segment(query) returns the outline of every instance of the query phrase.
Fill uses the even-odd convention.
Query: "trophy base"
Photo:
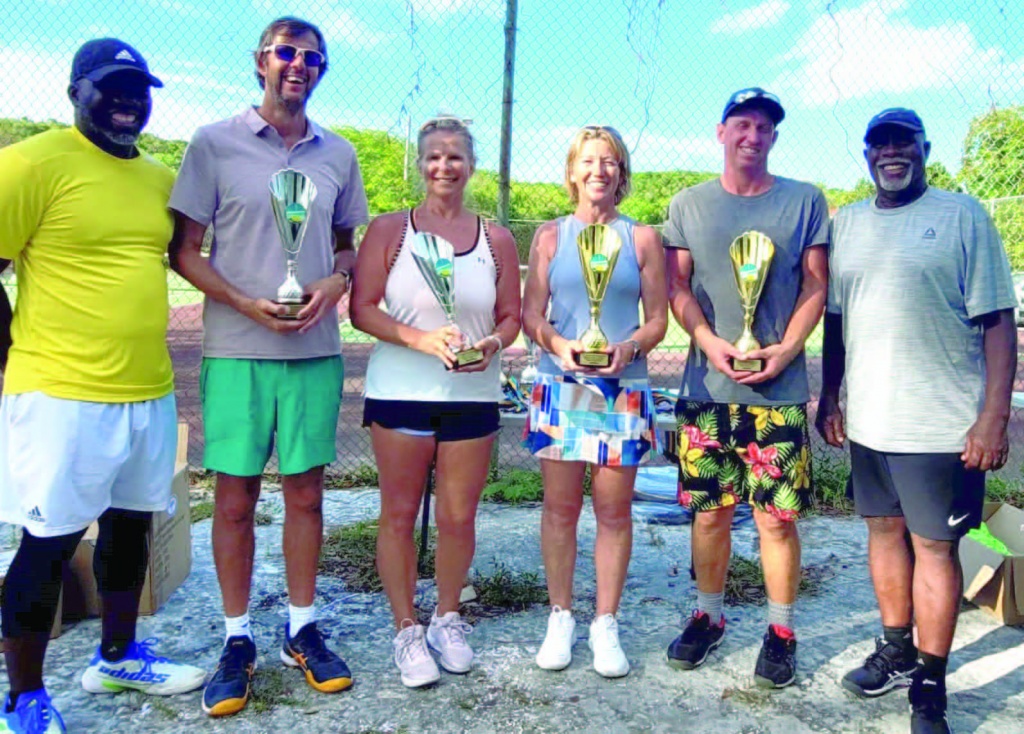
[[[286,307],[286,312],[282,314],[275,314],[275,317],[282,320],[296,320],[300,311],[311,301],[311,295],[303,295],[302,301],[297,301],[291,300],[287,301],[275,300],[272,302],[276,305]]]
[[[456,370],[479,363],[483,360],[484,356],[482,351],[478,349],[466,349],[455,353],[456,364],[449,370]]]
[[[732,369],[737,372],[759,372],[763,370],[765,364],[763,359],[752,359],[744,360],[733,358],[732,357],[731,362]]]
[[[606,352],[600,351],[585,351],[574,354],[574,362],[581,367],[594,368],[605,368],[610,366],[612,355]]]

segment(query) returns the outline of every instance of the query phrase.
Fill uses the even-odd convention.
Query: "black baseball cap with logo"
[[[726,104],[722,114],[721,122],[724,123],[729,116],[745,108],[760,108],[772,119],[774,125],[778,125],[785,117],[785,112],[777,96],[759,87],[753,87],[740,90],[732,94]]]
[[[72,62],[71,77],[72,84],[84,78],[97,82],[110,74],[125,71],[132,71],[144,76],[152,87],[163,87],[163,82],[149,71],[148,64],[140,53],[126,42],[113,38],[101,38],[91,40],[82,45],[76,53]]]

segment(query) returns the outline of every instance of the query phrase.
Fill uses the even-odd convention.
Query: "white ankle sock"
[[[289,636],[294,637],[305,625],[316,621],[315,604],[305,607],[297,607],[289,603],[288,609],[289,611]]]
[[[248,637],[254,640],[250,625],[249,613],[247,612],[242,615],[235,617],[225,617],[226,639],[233,637]]]

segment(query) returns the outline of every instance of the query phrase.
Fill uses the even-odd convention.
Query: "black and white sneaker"
[[[684,670],[693,670],[704,663],[711,651],[719,647],[723,641],[725,628],[725,621],[722,617],[718,624],[711,624],[709,615],[704,612],[695,611],[685,629],[670,645],[667,651],[668,662],[670,666]]]
[[[952,734],[952,730],[948,722],[946,713],[947,699],[944,681],[928,678],[919,671],[914,674],[909,693],[911,716],[911,734]]]
[[[860,697],[869,698],[880,696],[896,688],[910,686],[913,673],[916,669],[916,651],[912,647],[908,650],[903,649],[898,645],[877,637],[875,651],[866,658],[862,666],[849,672],[842,680],[842,687]]]
[[[783,688],[795,682],[797,641],[790,630],[770,625],[765,635],[763,644],[756,663],[754,679],[757,685],[763,688]]]

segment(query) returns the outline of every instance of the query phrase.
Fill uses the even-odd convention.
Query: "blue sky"
[[[990,107],[1024,103],[1024,3],[1019,0],[702,0],[519,0],[512,175],[527,180],[558,180],[571,133],[583,123],[608,123],[622,131],[633,150],[636,170],[720,169],[722,155],[713,133],[725,99],[736,89],[757,84],[779,94],[788,112],[771,163],[776,173],[838,186],[850,186],[864,171],[860,140],[869,116],[888,105],[914,106],[925,120],[935,157],[956,171],[969,121]],[[311,103],[310,114],[322,123],[388,129],[404,137],[407,112],[415,127],[440,109],[472,118],[482,167],[497,167],[505,0],[231,0],[5,0],[0,15],[8,40],[0,45],[0,61],[8,71],[0,83],[0,116],[71,119],[65,92],[71,56],[81,42],[96,35],[119,35],[138,47],[168,86],[157,92],[150,132],[187,139],[197,125],[227,116],[260,99],[249,56],[265,23],[280,14],[293,12],[320,24],[328,38],[332,66]]]

